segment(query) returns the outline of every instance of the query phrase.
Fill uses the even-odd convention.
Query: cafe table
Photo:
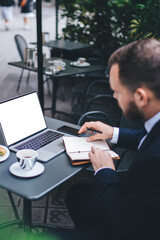
[[[42,227],[47,226],[41,223],[32,223],[32,201],[38,200],[57,187],[69,179],[77,174],[89,165],[73,166],[71,165],[70,161],[65,152],[62,153],[56,157],[52,159],[46,163],[43,163],[45,169],[43,173],[37,177],[29,178],[17,177],[11,174],[9,170],[10,166],[16,162],[16,155],[14,152],[10,152],[9,158],[5,161],[0,163],[0,187],[6,190],[10,193],[13,193],[23,198],[23,215],[21,221],[14,221],[19,224],[21,222],[23,227],[30,230],[31,227]],[[48,128],[56,129],[64,125],[68,125],[69,126],[78,128],[78,126],[62,121],[54,119],[47,117],[45,117]],[[10,224],[8,222],[6,223],[0,224],[0,229]]]
[[[51,59],[46,59],[46,65],[44,69],[43,70],[43,74],[51,78],[52,80],[52,100],[51,107],[49,108],[44,109],[47,110],[51,110],[52,116],[53,117],[56,112],[56,108],[57,92],[59,84],[59,82],[64,80],[66,78],[74,75],[81,74],[85,74],[100,71],[105,71],[105,66],[101,64],[92,65],[85,67],[78,67],[71,65],[71,63],[72,61],[65,59],[60,59],[66,64],[65,69],[64,71],[60,71],[59,73],[55,74],[48,68],[52,65],[49,63],[58,58],[49,58]],[[17,61],[19,62],[9,62],[8,64],[13,66],[32,71],[37,72],[37,68],[33,67],[35,66],[30,66],[27,64],[21,61]]]
[[[93,45],[86,43],[82,43],[77,41],[73,41],[60,39],[55,39],[57,40],[52,40],[48,42],[46,42],[42,45],[55,49],[60,50],[71,51],[84,50],[88,50],[88,49],[93,47]],[[30,42],[30,44],[36,45],[38,43],[34,42]]]

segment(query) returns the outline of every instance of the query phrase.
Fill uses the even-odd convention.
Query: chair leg
[[[18,93],[20,86],[23,75],[24,69],[22,69],[20,77],[18,82],[17,91]]]
[[[51,96],[50,87],[49,81],[50,77],[46,77],[45,81],[44,79],[44,84],[46,81],[48,90],[48,95]]]
[[[48,78],[47,85],[48,91],[48,95],[51,96],[50,87],[49,80]]]
[[[62,89],[62,101],[65,101],[65,87],[64,82],[61,87]]]
[[[26,82],[28,86],[30,75],[30,71],[28,71],[28,73],[26,81]]]

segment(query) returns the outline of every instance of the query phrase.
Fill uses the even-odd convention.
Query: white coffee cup
[[[79,63],[84,63],[86,60],[87,59],[83,57],[79,57],[78,60]]]
[[[37,151],[30,149],[23,149],[25,150],[21,150],[16,153],[17,160],[21,169],[25,171],[29,171],[32,170],[37,160],[38,153],[37,152]]]

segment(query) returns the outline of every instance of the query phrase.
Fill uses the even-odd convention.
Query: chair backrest
[[[108,124],[110,123],[110,118],[107,114],[107,113],[100,111],[90,111],[85,113],[79,118],[78,123],[78,125],[81,126],[87,121],[98,121],[98,120]]]
[[[99,94],[108,94],[113,95],[113,92],[110,87],[108,79],[101,79],[99,80],[95,80],[89,83],[84,92],[82,100],[83,102],[88,101],[88,98],[95,96]]]
[[[25,48],[29,47],[28,46],[27,42],[26,41],[23,36],[17,34],[16,36],[15,34],[15,40],[18,51],[22,61],[24,61],[25,57]]]
[[[79,119],[78,124],[79,125],[83,124],[86,121],[96,121],[98,120],[113,126],[118,126],[120,125],[121,117],[121,111],[117,103],[116,99],[112,98],[114,97],[110,95],[104,95],[100,94],[102,95],[97,95],[90,100],[84,107],[84,112]]]
[[[98,95],[97,95],[91,99],[90,100],[86,105],[85,107],[86,112],[91,111],[100,111],[104,112],[109,116],[110,122],[107,123],[113,126],[118,126],[120,125],[121,117],[121,110],[118,105],[117,102],[117,100],[111,95],[100,94]]]

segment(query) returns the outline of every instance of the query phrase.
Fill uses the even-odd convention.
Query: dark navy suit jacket
[[[104,169],[100,171],[95,175],[94,180],[95,202],[94,211],[95,213],[96,225],[100,227],[102,231],[106,232],[107,236],[109,232],[109,239],[149,239],[152,235],[152,239],[157,234],[159,234],[160,216],[160,120],[153,128],[144,141],[139,149],[136,153],[136,158],[129,170],[127,179],[124,186],[122,185],[116,172],[110,169]],[[140,131],[134,130],[120,129],[119,138],[117,146],[134,150],[136,150],[139,143],[139,139]]]

